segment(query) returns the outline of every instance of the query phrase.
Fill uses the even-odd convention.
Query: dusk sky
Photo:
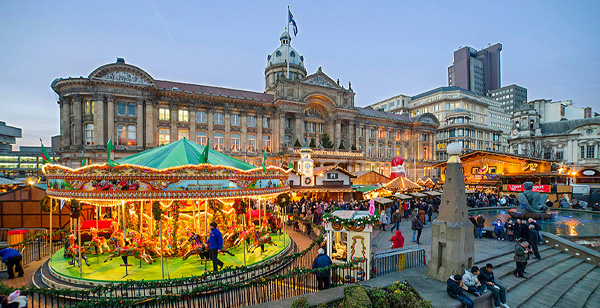
[[[203,84],[262,92],[264,88],[264,71],[267,55],[279,46],[279,38],[287,23],[287,4],[291,9],[298,26],[298,36],[293,38],[292,45],[304,57],[308,74],[313,74],[320,65],[324,72],[347,87],[351,80],[357,106],[364,106],[398,94],[414,95],[447,84],[447,67],[452,64],[453,52],[461,46],[470,46],[478,49],[501,42],[502,85],[516,84],[528,88],[528,99],[572,100],[579,107],[591,106],[595,112],[600,112],[600,101],[596,95],[600,92],[600,1],[547,1],[538,1],[210,1],[42,1],[1,1],[0,9],[0,120],[23,129],[23,137],[16,145],[38,145],[40,136],[48,146],[51,136],[59,134],[59,110],[56,95],[49,86],[55,78],[87,76],[98,67],[123,57],[127,63],[138,66],[157,79]]]

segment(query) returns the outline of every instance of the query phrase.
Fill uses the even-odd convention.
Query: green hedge
[[[344,303],[344,307],[349,308],[369,308],[373,307],[372,303],[364,287],[360,285],[356,285],[344,288],[344,292],[345,298]]]

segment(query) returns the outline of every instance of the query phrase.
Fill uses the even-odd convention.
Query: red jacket
[[[404,238],[400,230],[397,230],[395,235],[389,240],[392,242],[393,242],[392,247],[392,249],[397,248],[402,248],[404,243]]]

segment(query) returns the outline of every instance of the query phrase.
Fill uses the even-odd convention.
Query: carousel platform
[[[39,268],[34,275],[33,284],[39,288],[76,289],[86,289],[99,285],[130,280],[142,280],[147,281],[162,280],[160,257],[154,257],[155,263],[148,264],[133,257],[128,257],[128,266],[122,266],[123,262],[122,257],[116,257],[106,262],[109,252],[99,255],[87,254],[90,266],[83,264],[82,275],[80,276],[78,267],[69,264],[70,258],[63,258],[63,249],[58,251]],[[181,278],[200,275],[208,271],[212,271],[212,262],[198,259],[195,254],[184,261],[181,257],[174,257],[164,258],[165,279],[170,278]],[[252,253],[246,252],[246,261],[248,266],[259,264],[275,257],[293,253],[296,246],[286,233],[281,235],[272,235],[272,240],[278,246],[265,245],[265,252],[261,252],[259,247]],[[229,250],[234,256],[219,254],[219,259],[224,262],[225,267],[235,267],[244,265],[244,258],[243,245]]]
[[[508,212],[511,217],[515,219],[527,219],[531,218],[535,220],[547,220],[555,218],[558,214],[558,212],[556,211],[549,211],[541,213],[537,213],[519,212],[518,209],[512,209],[508,210]]]

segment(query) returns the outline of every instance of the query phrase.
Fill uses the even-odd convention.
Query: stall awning
[[[393,201],[389,199],[381,197],[380,197],[373,198],[374,201],[381,204],[393,203]]]
[[[365,193],[371,191],[380,187],[381,186],[373,185],[365,185],[367,186],[363,186],[354,188],[355,191]]]
[[[423,193],[427,194],[431,196],[441,196],[442,194],[442,193],[435,191],[424,191]]]
[[[475,194],[476,192],[472,190],[467,190],[466,189],[465,194]]]
[[[411,193],[409,194],[415,197],[427,197],[428,195],[422,193],[416,192],[415,193]]]
[[[412,196],[397,193],[392,196],[394,197],[405,200],[411,199],[414,197]]]

